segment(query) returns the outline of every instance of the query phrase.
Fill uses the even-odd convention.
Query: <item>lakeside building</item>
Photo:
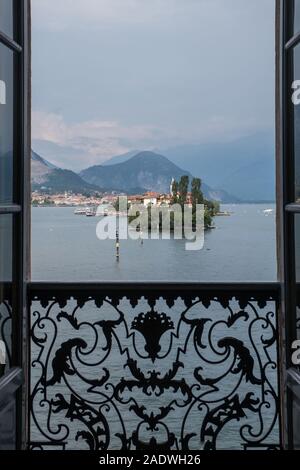
[[[150,205],[156,206],[159,198],[160,196],[160,194],[156,192],[146,192],[143,196],[143,198],[142,198],[144,206],[148,207]]]
[[[127,196],[123,193],[117,194],[105,194],[105,195],[96,197],[92,196],[85,196],[81,194],[75,194],[66,192],[55,194],[45,194],[38,191],[33,191],[31,197],[32,204],[37,205],[69,206],[87,206],[92,205],[97,206],[103,204],[114,205],[120,196]],[[129,204],[143,204],[146,208],[150,205],[156,206],[165,205],[170,205],[172,200],[171,196],[167,194],[163,194],[156,192],[147,192],[142,195],[129,195],[127,198]]]

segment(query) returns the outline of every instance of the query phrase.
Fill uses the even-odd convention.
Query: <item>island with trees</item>
[[[193,178],[190,184],[190,179],[188,175],[180,177],[179,181],[173,180],[171,186],[170,209],[170,230],[174,231],[175,220],[174,217],[174,213],[171,209],[172,205],[180,205],[183,211],[185,205],[188,205],[192,210],[192,221],[193,231],[196,227],[196,213],[197,205],[204,205],[204,225],[205,229],[209,229],[213,228],[213,218],[220,212],[220,203],[217,201],[205,199],[201,187],[201,178]],[[148,215],[148,229],[152,228],[151,212],[152,206],[151,204],[147,207]],[[142,214],[138,211],[133,215],[129,215],[129,223],[138,218]],[[160,211],[159,216],[159,228],[161,231],[163,227],[162,220],[162,214]],[[184,227],[184,219],[182,216],[182,230]]]

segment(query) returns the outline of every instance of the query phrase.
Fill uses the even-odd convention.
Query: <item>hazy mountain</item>
[[[134,156],[142,152],[139,150],[133,150],[126,153],[119,155],[113,157],[109,159],[102,163],[103,166],[112,165],[120,163],[123,163],[127,161]]]
[[[76,173],[76,170],[82,168],[82,163],[84,166],[84,161],[85,157],[84,153],[80,150],[70,146],[64,146],[47,140],[33,139],[32,145],[38,155],[41,155],[48,160],[55,163],[59,168],[72,168]]]
[[[33,190],[43,190],[50,193],[69,191],[81,193],[83,192],[98,191],[98,187],[86,182],[77,174],[72,171],[59,168],[54,165],[40,156],[36,152],[32,151],[31,166],[31,181]]]
[[[232,142],[224,143],[217,143],[198,145],[188,145],[167,149],[163,153],[173,162],[178,165],[184,164],[187,169],[192,173],[196,175],[200,174],[207,183],[211,186],[224,189],[242,200],[252,201],[265,200],[275,200],[275,146],[274,137],[271,133],[266,135],[262,133],[240,139]]]
[[[228,176],[222,179],[220,186],[226,190],[231,190],[234,195],[238,194],[241,200],[253,202],[258,201],[266,201],[271,202],[275,201],[275,163],[266,159],[262,159],[253,162],[249,165],[245,165],[234,171]]]
[[[112,165],[99,165],[90,167],[80,172],[80,176],[89,183],[105,188],[113,188],[127,192],[133,192],[133,188],[143,188],[167,194],[170,190],[170,185],[172,178],[179,179],[182,175],[187,175],[192,179],[192,174],[174,164],[165,156],[148,151],[144,151],[139,153],[123,163],[119,163]],[[226,202],[237,202],[237,199],[224,191],[215,191],[203,182],[202,187],[205,196],[211,199],[217,199]]]
[[[189,145],[184,145],[161,150],[160,152],[176,165],[184,168],[194,175],[199,176],[210,186],[216,188],[221,188],[234,195],[241,200],[250,201],[275,200],[275,149],[274,136],[270,133],[261,133],[239,139],[232,142]],[[115,164],[127,161],[132,157],[132,151],[130,153],[110,158],[105,164]]]
[[[32,150],[31,156],[32,160],[32,166],[39,165],[48,167],[50,169],[54,169],[58,168],[57,166],[47,160],[43,158],[38,154]]]
[[[33,186],[42,184],[46,182],[48,177],[54,170],[54,168],[45,160],[32,150],[31,159],[31,181]]]

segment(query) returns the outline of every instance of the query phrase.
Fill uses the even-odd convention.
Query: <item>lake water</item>
[[[185,251],[185,240],[145,240],[142,246],[140,241],[121,240],[120,253],[120,261],[116,261],[115,241],[111,240],[100,241],[96,236],[97,217],[89,217],[74,215],[74,208],[32,208],[32,279],[52,281],[114,281],[125,280],[130,281],[151,280],[200,281],[270,281],[276,280],[276,247],[275,206],[271,204],[252,204],[250,205],[224,205],[222,209],[232,212],[231,216],[221,216],[214,219],[216,228],[205,232],[204,249],[197,251]],[[275,209],[271,214],[265,215],[264,209]]]
[[[147,412],[159,413],[160,409],[173,402],[172,410],[153,434],[161,442],[165,440],[165,424],[180,443],[182,428],[186,434],[196,432],[190,444],[191,449],[201,449],[204,443],[199,441],[199,430],[208,410],[224,402],[222,397],[233,396],[237,389],[241,399],[249,393],[261,403],[261,416],[247,408],[242,420],[233,419],[222,430],[218,439],[218,448],[241,449],[242,435],[256,443],[255,436],[265,436],[269,444],[278,442],[278,426],[272,424],[276,411],[275,401],[270,392],[277,389],[277,372],[272,361],[276,362],[276,345],[266,348],[261,339],[273,334],[273,327],[264,318],[275,323],[275,316],[270,318],[270,310],[275,311],[272,302],[259,311],[261,318],[257,318],[256,313],[250,306],[245,307],[248,320],[243,316],[231,326],[227,324],[229,315],[240,312],[240,307],[236,301],[231,301],[230,310],[213,301],[209,309],[195,305],[188,314],[189,318],[208,318],[203,334],[205,349],[197,346],[189,336],[189,325],[182,323],[182,313],[186,307],[180,298],[170,308],[162,298],[156,301],[155,310],[167,313],[180,333],[178,337],[169,331],[160,340],[160,359],[153,363],[145,352],[145,337],[132,329],[132,324],[141,313],[149,311],[148,302],[142,298],[134,308],[127,299],[122,299],[118,308],[125,313],[124,321],[115,328],[110,350],[105,351],[106,338],[97,322],[119,318],[116,309],[108,303],[99,308],[91,300],[78,310],[74,301],[70,299],[63,310],[76,318],[76,324],[57,318],[61,311],[57,304],[44,308],[37,302],[33,302],[32,326],[41,343],[32,343],[31,357],[33,366],[31,372],[34,416],[37,421],[32,421],[31,440],[37,442],[44,441],[49,434],[47,422],[51,428],[50,439],[64,439],[65,424],[68,424],[67,449],[87,448],[85,441],[76,437],[79,430],[86,429],[80,422],[66,419],[66,410],[52,414],[48,422],[47,405],[60,394],[69,401],[71,390],[88,402],[98,404],[108,420],[111,434],[110,449],[120,449],[120,440],[117,436],[121,429],[121,415],[129,437],[140,425],[140,420],[128,405],[137,402],[144,405]],[[99,218],[74,215],[74,208],[32,208],[32,280],[56,281],[147,280],[210,281],[275,281],[276,275],[275,205],[226,205],[221,209],[232,212],[231,216],[215,217],[215,229],[206,231],[204,247],[201,251],[186,252],[184,240],[145,240],[142,246],[140,241],[121,240],[120,261],[116,261],[114,240],[99,241],[96,236],[96,228]],[[154,367],[163,376],[171,370],[177,353],[185,366],[176,373],[176,379],[184,379],[203,395],[204,406],[199,397],[193,405],[183,406],[184,395],[167,388],[160,396],[155,388],[144,393],[136,387],[130,389],[117,401],[109,396],[122,378],[132,381],[132,375],[125,365],[125,350],[147,376]],[[44,389],[41,379],[45,364],[48,380],[52,377],[52,361],[60,347],[71,339],[78,337],[86,341],[87,348],[74,348],[68,361],[77,372],[74,376],[65,374],[63,379]],[[260,384],[250,383],[246,375],[240,379],[240,373],[229,372],[235,363],[234,348],[226,349],[218,346],[218,340],[228,336],[241,341],[254,359],[254,373],[258,377],[265,375],[264,390]],[[109,372],[109,384],[92,392],[82,378],[97,379],[103,376],[105,366]],[[204,384],[198,390],[194,373],[197,366],[204,377],[221,377],[216,388]],[[275,209],[270,215],[263,212],[267,209]],[[106,401],[112,406],[105,406]]]

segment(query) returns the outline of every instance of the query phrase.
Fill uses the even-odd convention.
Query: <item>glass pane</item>
[[[0,452],[6,450],[16,450],[16,402],[13,398],[8,404],[0,409]]]
[[[1,44],[0,45],[0,203],[8,203],[13,202],[13,160],[14,124],[14,115],[13,111],[14,105],[14,53],[10,50]]]
[[[296,281],[300,283],[300,214],[295,214],[294,218],[295,222],[294,221],[295,226],[294,230],[295,234],[295,256],[296,276]]]
[[[296,202],[300,202],[300,104],[293,104],[294,132],[294,147],[295,169],[295,198]],[[300,80],[300,44],[293,50],[293,74],[294,72],[293,80]]]
[[[0,282],[7,282],[12,281],[12,247],[13,225],[13,215],[0,215],[0,268]]]
[[[294,450],[300,450],[300,402],[299,398],[295,396],[293,402],[293,422],[294,446]]]
[[[0,268],[0,376],[4,374],[5,370],[9,367],[11,346],[11,332],[12,310],[11,302],[12,260],[12,241],[13,219],[13,215],[0,215],[0,261],[1,259]]]
[[[11,299],[12,293],[12,283],[2,283],[0,286],[0,378],[10,368],[11,364],[11,357],[12,335],[12,303]]]
[[[300,339],[300,299],[299,294],[300,294],[299,290],[300,274],[300,214],[296,214],[294,217],[295,223],[294,221],[295,227],[294,226],[295,238],[295,260],[296,278],[297,286],[296,319],[296,335],[295,335],[297,339]]]
[[[294,0],[294,9],[293,28],[293,34],[297,34],[300,30],[300,0]]]
[[[0,31],[12,37],[13,37],[13,0],[0,0]]]
[[[94,51],[80,40],[74,54],[74,39],[68,33],[63,39],[48,28],[56,14],[59,21],[69,22],[69,9],[56,13],[55,1],[51,10],[51,18],[40,14],[39,0],[33,2],[32,276],[34,280],[70,281],[248,281],[276,280],[275,153],[273,131],[274,122],[274,1],[265,1],[264,14],[254,8],[250,17],[248,6],[252,0],[218,1],[225,8],[209,8],[210,0],[107,1],[107,15],[104,21],[101,2],[84,0],[82,10],[93,11],[97,25],[100,20],[101,26],[91,29],[90,21],[79,15],[72,27],[79,30],[94,45],[101,60],[95,62]],[[179,198],[171,186],[173,178],[184,189],[180,195],[181,209],[192,198],[202,200],[201,190],[209,202],[206,204],[204,247],[195,250],[184,238],[174,239],[174,230],[164,231],[171,211],[165,215],[164,223],[155,224],[159,208],[167,208]],[[121,240],[118,243],[114,227],[114,208],[118,207],[117,196],[127,193],[131,212],[139,202],[157,212],[152,219],[158,231],[122,229]],[[240,29],[234,31],[243,35],[243,53],[237,52],[228,18]],[[102,217],[109,216],[109,235],[95,231]],[[192,176],[202,179],[200,191],[190,194]],[[224,29],[219,31],[222,49],[212,33],[216,26],[216,17]],[[254,131],[251,123],[268,122],[266,132]],[[227,87],[220,100],[215,93],[221,79]],[[65,171],[78,168],[82,182]],[[189,190],[185,194],[183,176],[189,176]],[[214,199],[222,200],[219,213]],[[195,222],[195,204],[190,204]],[[204,43],[211,42],[209,54]],[[119,217],[126,223],[124,210]],[[124,79],[124,70],[128,71],[128,79]],[[253,36],[253,21],[255,25],[255,41]],[[247,89],[247,99],[242,90]]]

